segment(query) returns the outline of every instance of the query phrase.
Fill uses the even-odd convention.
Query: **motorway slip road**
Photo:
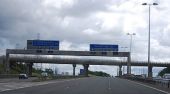
[[[114,78],[98,77],[88,77],[90,78],[85,78],[66,80],[58,81],[51,83],[39,85],[23,88],[11,90],[3,91],[0,92],[0,94],[166,94],[168,93],[158,90],[139,84],[135,82],[130,81],[123,79]]]

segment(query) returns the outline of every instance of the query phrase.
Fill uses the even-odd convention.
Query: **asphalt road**
[[[95,77],[94,77],[90,77],[92,78],[84,78],[67,81],[64,81],[56,83],[52,83],[44,85],[29,87],[20,89],[12,90],[1,92],[0,93],[1,94],[165,94],[165,93],[149,88],[142,85],[137,84],[133,82],[122,79],[114,78]]]

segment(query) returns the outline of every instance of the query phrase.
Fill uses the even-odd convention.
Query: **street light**
[[[134,33],[128,33],[126,34],[130,36],[130,52],[131,54],[132,44],[132,36],[137,34]]]
[[[131,58],[131,54],[132,50],[131,52],[132,46],[132,36],[137,34],[133,33],[127,33],[128,36],[130,36],[130,57],[128,58]],[[131,75],[131,66],[130,61],[127,65],[127,69],[130,73]],[[128,74],[128,73],[127,72],[127,74]]]
[[[124,49],[123,50],[123,52],[126,52],[126,49],[129,48],[125,46],[120,48]],[[125,72],[125,66],[123,66],[123,70],[122,74],[124,75],[125,74],[124,70]],[[126,58],[124,56],[123,60],[124,62]]]
[[[152,73],[149,72],[150,62],[150,8],[153,4],[153,6],[158,5],[158,3],[144,3],[141,5],[145,5],[144,6],[148,5],[149,9],[149,16],[148,14],[149,18],[148,16],[149,25],[148,28],[149,26],[148,30],[149,28],[148,41],[148,77],[152,77]]]

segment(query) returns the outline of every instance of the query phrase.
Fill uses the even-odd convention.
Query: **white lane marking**
[[[9,89],[0,90],[0,92],[8,91],[11,90],[15,90],[29,87],[38,86],[49,84],[54,83],[60,83],[68,81],[77,80],[81,80],[79,79],[72,79],[68,80],[61,81],[57,81],[53,82],[55,81],[50,82],[38,83],[33,85],[20,87],[11,89],[7,88]]]
[[[109,77],[108,89],[110,90],[111,88],[111,84],[110,79]]]
[[[133,81],[125,79],[127,80],[127,81],[135,83],[149,88],[162,92],[168,94],[170,94],[170,93],[156,88],[143,84]]]
[[[3,89],[5,90],[1,90],[0,92],[11,90],[13,89]]]

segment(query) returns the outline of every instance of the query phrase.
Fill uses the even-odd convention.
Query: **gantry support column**
[[[152,78],[152,65],[150,63],[148,66],[148,78]]]
[[[88,70],[89,64],[83,64],[84,68],[84,76],[88,77]]]
[[[122,65],[119,65],[119,76],[122,76]]]
[[[73,76],[75,76],[75,72],[76,64],[73,64]]]
[[[27,63],[27,71],[26,72],[28,76],[32,76],[32,69],[33,63]]]
[[[128,59],[127,66],[127,74],[130,75],[131,75],[131,56],[129,52],[129,56],[126,58]]]

